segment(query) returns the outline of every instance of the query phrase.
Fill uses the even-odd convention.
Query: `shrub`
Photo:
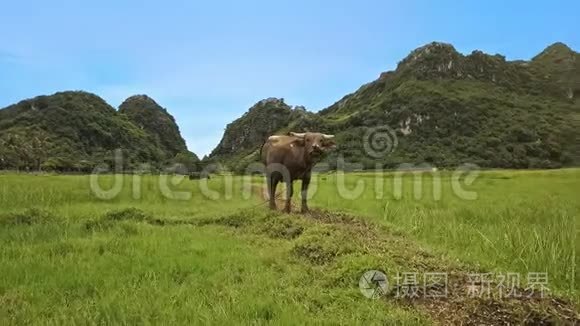
[[[29,225],[45,223],[54,222],[59,221],[56,217],[48,211],[35,208],[31,208],[19,213],[11,213],[0,217],[0,225]]]
[[[149,220],[151,218],[148,214],[141,210],[136,208],[126,208],[128,209],[115,210],[108,212],[103,216],[103,220],[114,221],[118,221],[131,220],[141,222]]]

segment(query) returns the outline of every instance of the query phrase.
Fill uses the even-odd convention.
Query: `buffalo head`
[[[336,143],[334,141],[334,135],[329,135],[321,133],[312,132],[300,133],[291,132],[288,134],[299,139],[298,140],[305,148],[307,154],[312,156],[319,156],[325,152],[336,147]]]

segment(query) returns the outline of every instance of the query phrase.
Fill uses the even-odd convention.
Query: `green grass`
[[[219,200],[213,200],[204,194],[199,180],[192,182],[186,178],[167,176],[161,181],[158,176],[145,175],[141,176],[119,176],[119,182],[122,186],[118,195],[111,199],[100,199],[91,188],[90,176],[28,175],[0,175],[0,213],[16,211],[32,207],[45,208],[66,218],[76,219],[98,215],[107,210],[131,207],[136,207],[161,217],[182,216],[192,217],[204,215],[211,216],[221,212],[232,212],[239,208],[252,203],[242,198],[243,184],[241,179],[237,179],[232,187],[226,187],[224,180],[219,178],[208,181],[208,194],[218,196]],[[115,182],[114,176],[104,175],[98,178],[99,186],[104,190],[109,190]],[[174,193],[174,199],[164,195],[162,188]],[[183,192],[189,193],[189,197],[181,198]],[[232,189],[225,192],[225,188]]]
[[[140,195],[133,189],[133,176],[124,176],[121,194],[110,200],[99,199],[90,190],[88,176],[0,175],[0,324],[47,323],[55,324],[150,323],[207,324],[354,324],[367,323],[400,324],[423,324],[432,322],[423,309],[412,309],[389,300],[372,301],[363,297],[358,291],[358,278],[367,270],[405,271],[419,268],[453,270],[459,266],[501,272],[547,271],[550,277],[549,286],[555,293],[578,302],[578,277],[575,271],[579,204],[577,198],[580,170],[555,171],[503,171],[482,173],[468,189],[476,192],[479,198],[470,201],[459,198],[451,191],[450,174],[443,173],[441,199],[433,200],[431,178],[423,179],[423,197],[415,200],[411,175],[403,177],[402,197],[394,196],[393,174],[381,175],[383,198],[378,200],[375,192],[376,174],[350,174],[345,177],[348,186],[362,179],[367,185],[361,196],[352,200],[341,198],[336,187],[338,177],[333,174],[316,176],[313,189],[318,187],[311,206],[351,212],[385,228],[378,231],[343,222],[330,224],[305,217],[268,212],[261,204],[264,200],[258,195],[261,179],[255,177],[248,181],[236,176],[229,187],[225,186],[227,177],[213,177],[207,186],[221,199],[209,199],[200,188],[200,181],[183,180],[170,186],[174,191],[189,191],[192,197],[185,199],[166,198],[161,191],[159,176],[141,176]],[[103,185],[112,185],[113,176],[102,176]]]
[[[202,229],[180,226],[158,227],[128,222],[102,233],[86,233],[76,228],[51,226],[48,233],[45,227],[19,227],[3,232],[2,277],[0,281],[0,322],[23,324],[43,322],[62,324],[144,323],[215,324],[266,323],[270,321],[286,324],[310,321],[343,323],[348,322],[401,320],[412,322],[421,318],[394,307],[388,310],[378,308],[379,303],[360,298],[356,288],[324,290],[317,282],[305,278],[309,274],[300,266],[278,261],[283,255],[281,248],[262,246],[241,241],[222,227],[209,226]],[[15,236],[26,232],[26,237]],[[260,240],[266,246],[268,241]]]
[[[185,180],[174,189],[193,191],[190,200],[167,199],[159,192],[158,177],[146,176],[142,179],[143,190],[141,199],[133,199],[129,175],[123,178],[126,186],[115,200],[99,200],[89,193],[87,176],[54,176],[0,175],[1,188],[0,237],[0,324],[50,323],[55,324],[150,323],[177,324],[292,324],[309,322],[327,324],[372,322],[422,324],[428,319],[423,315],[362,297],[356,285],[360,272],[355,272],[352,284],[328,288],[328,280],[320,277],[321,272],[307,262],[293,258],[293,239],[274,240],[276,234],[259,226],[259,236],[234,231],[246,221],[263,216],[266,210],[255,206],[261,202],[250,188],[245,194],[253,194],[253,198],[243,199],[242,179],[236,177],[231,198],[218,201],[204,197],[198,187],[198,181]],[[210,182],[210,188],[224,195],[223,179],[216,178]],[[245,210],[246,215],[232,218],[230,214]],[[112,176],[104,176],[104,183],[112,183]],[[161,218],[165,225],[157,225]]]
[[[389,173],[378,177],[374,174],[347,175],[343,183],[335,174],[322,176],[314,200],[315,206],[341,210],[358,214],[407,233],[424,244],[447,253],[451,256],[498,273],[517,272],[525,279],[528,272],[548,272],[550,289],[558,293],[579,299],[580,275],[577,270],[579,242],[577,237],[580,231],[580,201],[578,196],[580,189],[580,170],[575,169],[548,171],[492,171],[481,173],[470,186],[462,182],[463,189],[477,195],[477,199],[471,200],[462,199],[452,188],[452,172],[425,173],[415,178],[410,172],[402,175],[402,187],[397,187],[397,174]],[[345,184],[345,189],[355,189],[356,182],[363,182],[365,191],[354,200],[344,200],[337,189],[337,183]],[[434,175],[440,175],[440,188],[433,180]],[[433,189],[440,189],[440,200]]]

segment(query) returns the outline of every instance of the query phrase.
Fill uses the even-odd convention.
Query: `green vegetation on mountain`
[[[250,121],[248,113],[228,126],[223,139],[244,139],[243,151],[236,147],[224,148],[213,152],[210,158],[240,170],[240,163],[255,160],[260,145],[268,134],[289,131],[319,131],[336,134],[339,148],[327,159],[332,168],[338,156],[350,163],[356,163],[365,168],[383,167],[392,168],[404,163],[427,164],[438,167],[451,167],[469,163],[484,167],[511,168],[555,168],[580,164],[580,55],[561,43],[553,44],[530,61],[507,61],[502,55],[489,55],[477,50],[464,56],[450,45],[442,43],[431,43],[413,51],[399,63],[396,70],[382,73],[378,79],[369,83],[316,114],[300,110],[291,110],[287,105],[285,125],[280,126],[279,118],[272,119],[277,113],[265,109],[254,113]],[[387,126],[391,129],[384,143],[374,144],[380,146],[391,146],[392,150],[379,157],[367,153],[364,145],[373,128]],[[262,121],[260,133],[255,130],[253,121]],[[244,137],[239,129],[243,129],[257,137]]]
[[[230,169],[241,171],[258,157],[260,147],[269,135],[291,131],[319,131],[336,134],[339,148],[327,158],[332,169],[340,158],[364,168],[384,167],[391,168],[404,163],[449,167],[470,163],[485,167],[512,168],[554,168],[580,164],[580,55],[562,43],[553,44],[529,61],[507,61],[502,55],[489,55],[477,50],[465,56],[448,44],[430,43],[413,51],[399,63],[396,70],[382,73],[380,77],[317,113],[286,104],[283,99],[269,98],[256,103],[247,113],[227,126],[222,140],[210,155],[208,161],[225,163]],[[173,117],[152,99],[143,94],[130,97],[116,110],[95,94],[68,91],[25,100],[0,110],[0,169],[72,171],[90,171],[103,162],[113,168],[117,149],[122,151],[123,163],[116,168],[128,170],[139,169],[142,163],[148,163],[155,170],[178,162],[190,170],[197,167],[198,158],[188,150]],[[372,137],[372,129],[383,126],[391,128],[386,142],[373,145],[393,147],[382,156],[368,155],[367,136]]]
[[[119,106],[119,113],[125,114],[133,123],[150,135],[155,144],[165,152],[167,156],[172,157],[180,153],[187,152],[187,147],[173,116],[168,113],[167,110],[158,105],[153,99],[145,95],[136,95],[128,98]]]
[[[79,91],[66,91],[47,96],[40,96],[20,102],[0,110],[0,169],[63,171],[90,171],[99,165],[105,164],[111,168],[127,170],[137,169],[145,162],[155,169],[161,168],[177,160],[186,161],[183,156],[196,160],[196,156],[188,151],[173,118],[152,100],[144,96],[133,96],[123,103],[121,110],[117,111],[96,95]],[[116,154],[120,150],[122,159],[116,163]]]
[[[540,79],[544,81],[544,87],[551,87],[555,89],[555,93],[560,96],[563,94],[571,100],[580,95],[580,63],[579,54],[575,52],[563,43],[555,43],[547,48],[538,55],[534,57],[530,64],[531,68]]]
[[[235,153],[253,149],[257,144],[262,142],[270,135],[274,132],[284,127],[287,123],[292,112],[291,107],[284,103],[283,99],[270,98],[261,101],[252,106],[242,117],[227,125],[225,134],[220,142],[212,152],[210,156],[221,155],[226,155],[230,153]]]
[[[256,160],[260,147],[268,137],[274,133],[282,130],[299,129],[306,129],[314,127],[313,123],[317,121],[316,115],[299,106],[293,108],[284,103],[284,99],[274,98],[267,98],[255,104],[240,118],[227,125],[223,138],[217,146],[212,152],[206,162],[227,162],[228,168],[239,172],[244,171],[247,166]]]

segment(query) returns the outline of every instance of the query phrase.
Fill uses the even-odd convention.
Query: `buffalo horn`
[[[290,135],[296,137],[300,138],[304,138],[305,137],[305,133],[300,133],[290,132]]]

